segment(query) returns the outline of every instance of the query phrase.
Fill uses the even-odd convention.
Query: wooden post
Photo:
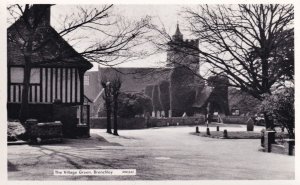
[[[267,152],[271,152],[271,146],[274,142],[275,144],[275,131],[266,131],[265,134],[265,142],[264,140],[265,144],[265,149]]]
[[[197,125],[196,129],[196,133],[201,133],[199,131],[199,127]]]
[[[223,133],[223,137],[226,138],[228,138],[228,133],[226,129],[225,129]]]
[[[208,135],[210,135],[210,131],[209,128],[207,128],[206,133]]]

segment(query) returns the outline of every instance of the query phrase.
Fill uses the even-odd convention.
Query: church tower
[[[172,38],[174,41],[183,41],[183,35],[180,31],[179,24],[177,23],[176,31]]]
[[[172,39],[168,44],[167,59],[167,67],[173,68],[170,76],[170,109],[171,115],[176,117],[181,116],[185,113],[190,116],[193,115],[193,108],[192,106],[195,99],[196,94],[195,81],[197,77],[195,77],[197,72],[199,75],[199,51],[198,53],[199,45],[199,40],[184,40],[183,35],[180,30],[178,23],[176,29],[174,36],[173,34]]]
[[[172,40],[168,42],[167,61],[167,67],[174,67],[183,66],[193,70],[195,73],[199,73],[199,65],[200,59],[198,49],[199,51],[199,40],[197,39],[188,39],[184,40],[183,35],[180,30],[179,25],[180,24],[177,24],[175,33],[172,37]]]

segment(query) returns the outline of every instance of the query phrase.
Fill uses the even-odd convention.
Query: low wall
[[[55,122],[39,123],[38,122],[36,119],[28,119],[26,122],[26,129],[28,130],[27,134],[29,138],[30,143],[34,143],[38,142],[39,144],[41,141],[45,142],[43,141],[55,140],[59,142],[62,142],[63,134],[63,126],[61,122],[59,121]]]
[[[205,124],[205,117],[203,116],[199,117],[181,117],[163,118],[151,118],[148,123],[147,126],[150,127],[154,127],[171,126],[188,125],[194,125]]]
[[[151,119],[147,120],[144,118],[140,117],[134,118],[118,118],[118,128],[121,129],[139,129],[153,127],[175,126],[186,125],[194,125],[205,124],[205,120],[204,116],[200,116],[202,117],[187,117],[181,118],[183,117],[162,118],[149,118]],[[101,117],[99,118],[90,118],[90,127],[93,128],[105,129],[106,127],[106,117]],[[111,122],[113,128],[113,118]]]
[[[227,116],[222,118],[223,122],[223,123],[230,124],[242,124],[246,125],[248,120],[250,117],[244,116]]]
[[[118,129],[139,129],[146,128],[147,126],[145,118],[118,118]],[[105,129],[106,127],[107,122],[106,121],[106,117],[100,117],[98,118],[90,118],[90,128],[92,128]],[[113,127],[113,118],[111,121],[112,129]]]

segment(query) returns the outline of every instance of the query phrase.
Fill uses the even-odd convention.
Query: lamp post
[[[209,119],[209,115],[210,107],[209,109],[210,105],[210,102],[208,102],[206,109],[206,123],[208,128]]]

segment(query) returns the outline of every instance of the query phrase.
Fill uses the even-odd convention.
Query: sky
[[[125,17],[130,20],[139,20],[141,17],[150,16],[152,17],[152,23],[155,24],[161,25],[163,24],[169,34],[172,35],[175,33],[176,25],[178,22],[180,26],[183,22],[183,21],[179,14],[181,9],[185,7],[178,5],[114,5],[113,10],[113,14],[121,15]],[[132,61],[118,65],[121,67],[157,67],[165,65],[164,61],[166,61],[166,53],[159,54],[153,55],[149,57]],[[51,7],[51,25],[55,28],[59,28],[60,24],[64,17],[72,12],[76,12],[76,6],[66,5],[56,5]],[[77,50],[81,50],[87,42],[85,43],[79,42],[81,43],[76,43],[73,47]],[[94,39],[98,39],[96,34],[88,34],[90,38]],[[185,30],[181,27],[182,34],[185,34]],[[96,70],[98,65],[94,65],[94,68],[91,70]],[[146,50],[148,46],[143,46]],[[190,6],[196,6],[194,5],[187,5]]]

